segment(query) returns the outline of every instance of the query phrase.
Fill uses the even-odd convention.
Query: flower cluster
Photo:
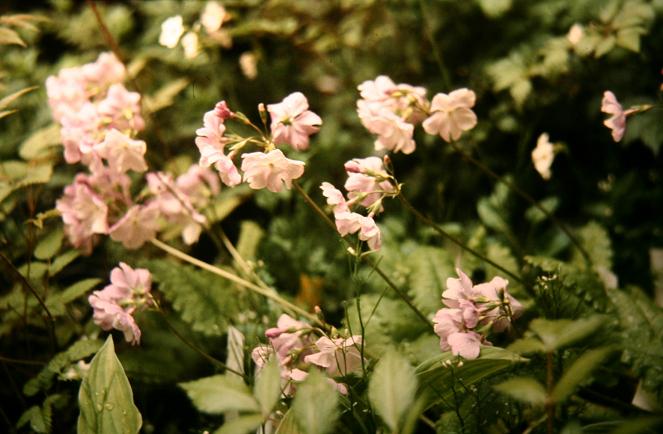
[[[147,309],[153,304],[150,293],[151,287],[151,276],[149,270],[140,268],[134,269],[121,261],[119,267],[115,267],[111,272],[110,276],[111,284],[106,286],[103,290],[95,291],[88,299],[93,309],[93,321],[105,331],[113,329],[122,331],[126,341],[135,345],[140,344],[141,332],[133,317],[134,313]]]
[[[382,201],[386,197],[394,197],[399,194],[400,188],[393,176],[388,173],[384,167],[383,160],[377,157],[369,157],[362,159],[354,159],[345,163],[345,169],[348,176],[344,186],[348,193],[346,198],[341,191],[328,182],[322,183],[321,189],[329,205],[333,211],[338,232],[342,236],[358,232],[359,239],[367,242],[370,250],[378,250],[381,246],[381,233],[373,217],[383,211]],[[364,207],[368,212],[367,217],[351,210],[357,207]]]
[[[130,194],[131,179],[127,173],[131,171],[141,173],[149,169],[145,160],[146,142],[133,138],[145,125],[140,113],[140,94],[126,90],[120,82],[127,76],[125,68],[112,53],[104,53],[93,63],[74,68],[65,69],[47,79],[47,90],[54,119],[60,123],[65,160],[71,164],[81,162],[88,167],[90,173],[79,173],[71,184],[65,187],[63,197],[56,202],[56,207],[61,214],[65,225],[65,231],[71,243],[87,253],[91,252],[98,235],[105,234],[129,248],[137,248],[154,237],[164,224],[182,226],[185,243],[196,242],[205,218],[197,210],[207,206],[210,194],[218,194],[219,184],[211,170],[195,166],[175,181],[169,175],[148,173],[147,178],[151,194],[139,204]]]
[[[284,393],[291,397],[295,391],[296,384],[305,380],[310,369],[319,369],[323,371],[330,377],[329,382],[335,385],[338,391],[343,394],[347,394],[347,388],[344,384],[335,382],[331,377],[342,377],[361,371],[362,359],[359,348],[362,341],[361,336],[341,337],[333,338],[323,335],[318,337],[321,331],[306,323],[298,321],[283,313],[278,320],[277,327],[268,329],[265,334],[269,341],[268,345],[261,344],[252,350],[252,357],[258,369],[262,369],[265,363],[272,357],[276,357],[279,364]]]
[[[435,315],[433,320],[435,333],[440,336],[440,346],[443,351],[451,350],[452,354],[461,356],[467,359],[474,359],[478,357],[480,352],[480,345],[490,345],[486,338],[486,334],[491,328],[496,331],[504,331],[513,319],[521,315],[523,309],[521,304],[507,292],[508,281],[500,277],[495,277],[489,282],[474,285],[468,276],[457,268],[459,279],[447,278],[446,289],[442,294],[443,302],[447,307],[440,309]]]
[[[199,164],[204,167],[215,166],[223,183],[231,187],[245,182],[253,189],[267,189],[273,192],[280,192],[284,186],[288,189],[292,187],[292,181],[302,176],[304,172],[304,162],[287,158],[281,149],[275,148],[280,145],[288,145],[297,150],[306,150],[309,145],[309,136],[317,132],[322,121],[318,115],[309,110],[308,101],[302,93],[295,92],[284,99],[281,103],[268,105],[266,109],[271,116],[270,134],[263,133],[242,114],[232,112],[224,101],[219,102],[214,109],[205,114],[203,120],[204,126],[196,131],[197,137],[195,142],[201,155]],[[260,132],[260,136],[244,137],[227,132],[225,122],[231,119],[238,120]],[[242,152],[248,144],[256,145],[260,150],[256,152]],[[234,160],[241,161],[241,172]],[[264,113],[263,105],[260,110]]]
[[[474,92],[465,88],[456,90],[449,94],[437,93],[430,102],[426,98],[427,89],[406,84],[395,84],[389,77],[382,75],[373,80],[366,81],[358,86],[361,97],[357,102],[357,109],[361,122],[369,131],[377,136],[375,143],[375,150],[384,150],[409,154],[415,150],[416,144],[413,138],[415,126],[420,123],[428,134],[439,135],[446,141],[458,140],[462,133],[473,128],[477,122],[477,117],[471,109],[474,105],[476,98]]]

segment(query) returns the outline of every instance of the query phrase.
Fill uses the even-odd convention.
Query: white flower
[[[220,29],[224,21],[228,21],[228,15],[225,8],[221,5],[215,1],[208,1],[201,17],[201,23],[208,33],[213,33]]]
[[[474,91],[464,88],[450,92],[450,94],[439,93],[434,96],[430,106],[431,114],[422,124],[425,131],[429,134],[434,135],[438,134],[447,142],[458,140],[463,132],[470,130],[477,124],[477,118],[475,114],[471,109],[475,103],[476,97]]]
[[[200,48],[199,39],[197,34],[193,32],[187,32],[181,40],[181,44],[184,50],[185,57],[188,59],[192,59],[196,57],[200,52]]]
[[[161,33],[159,39],[159,43],[165,47],[172,48],[176,47],[180,38],[184,32],[183,20],[181,15],[177,15],[169,18],[164,21],[161,26]]]
[[[537,140],[537,147],[531,152],[532,160],[536,170],[541,175],[543,179],[548,180],[551,176],[551,172],[550,168],[554,159],[554,146],[549,140],[549,135],[546,133],[542,133]]]
[[[239,60],[239,64],[242,72],[244,76],[251,80],[255,79],[257,75],[257,58],[254,53],[250,52],[246,52],[241,54]]]
[[[570,29],[566,36],[567,39],[572,46],[576,46],[584,36],[584,30],[581,24],[575,23]]]

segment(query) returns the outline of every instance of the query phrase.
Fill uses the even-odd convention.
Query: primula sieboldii
[[[612,91],[605,91],[603,95],[602,102],[601,111],[611,115],[612,116],[604,121],[605,126],[612,130],[612,137],[615,142],[620,142],[624,135],[626,127],[626,118],[629,113],[625,111]]]
[[[309,136],[319,131],[319,127],[322,123],[321,117],[309,110],[308,102],[305,96],[299,92],[295,92],[286,97],[281,103],[266,105],[271,118],[271,128],[272,140],[276,145],[287,144],[291,145],[295,150],[306,150],[309,145]]]
[[[268,344],[261,344],[254,348],[251,354],[258,370],[262,369],[265,363],[272,357],[276,357],[280,369],[283,393],[287,396],[294,396],[297,384],[305,380],[311,369],[319,369],[331,377],[339,377],[361,372],[362,360],[360,350],[362,340],[360,336],[340,337],[318,336],[320,330],[284,314],[279,317],[276,327],[266,330],[265,335],[268,340]],[[347,388],[344,384],[336,382],[333,378],[327,380],[335,386],[340,393],[347,394]]]
[[[168,48],[175,48],[184,32],[183,19],[181,15],[177,15],[168,18],[161,23],[161,32],[159,38],[159,44]]]
[[[149,270],[140,268],[134,269],[121,261],[119,266],[112,269],[110,277],[111,283],[102,290],[94,292],[89,296],[88,300],[93,309],[93,321],[105,331],[113,329],[122,331],[127,342],[135,345],[140,344],[141,332],[133,316],[137,312],[147,309],[153,304],[150,293],[151,287],[151,276]]]
[[[443,302],[446,306],[436,313],[433,320],[435,333],[440,337],[440,346],[443,351],[448,351],[467,359],[474,359],[479,356],[481,345],[491,345],[484,334],[491,328],[496,331],[502,331],[509,327],[511,321],[521,315],[523,309],[521,304],[507,292],[508,281],[500,277],[495,277],[489,282],[474,285],[468,276],[457,268],[458,278],[447,278],[446,289],[442,295]]]
[[[123,246],[129,249],[135,249],[142,246],[146,242],[154,238],[158,229],[159,208],[155,204],[151,203],[146,205],[134,205],[128,209],[124,215],[110,228],[108,234],[115,241],[121,242]]]
[[[538,137],[536,148],[532,151],[531,156],[536,171],[546,180],[550,179],[551,175],[551,167],[555,156],[554,149],[554,145],[549,140],[549,136],[547,133],[543,133]]]
[[[218,102],[214,109],[205,113],[203,121],[204,125],[196,131],[197,136],[195,142],[201,154],[200,165],[205,167],[214,166],[224,184],[233,187],[245,181],[252,189],[267,189],[273,192],[281,192],[283,188],[290,189],[293,181],[301,177],[304,172],[305,162],[288,158],[277,145],[289,145],[298,150],[305,150],[309,145],[309,136],[319,130],[319,126],[322,122],[319,116],[308,110],[308,103],[304,95],[298,91],[286,97],[280,104],[269,104],[267,109],[271,116],[271,134],[245,137],[227,131],[225,122],[231,120],[238,121],[260,131],[244,114],[232,112],[225,101]],[[260,148],[254,152],[243,152],[245,147],[254,145]],[[235,160],[241,161],[241,170],[237,167]],[[263,114],[266,108],[261,104],[259,108]]]
[[[455,90],[448,94],[440,93],[436,94],[431,101],[429,117],[423,121],[422,126],[427,133],[433,135],[437,134],[448,142],[458,140],[463,132],[470,130],[477,124],[477,118],[475,114],[471,109],[474,105],[476,100],[476,96],[474,92],[465,88]]]
[[[138,172],[144,172],[148,168],[144,158],[147,149],[145,141],[139,140],[134,140],[116,129],[112,129],[106,133],[105,138],[102,142],[93,147],[98,156],[106,160],[110,169],[120,173],[125,173],[130,170]]]
[[[266,188],[273,192],[280,192],[284,186],[290,190],[292,181],[302,176],[304,172],[304,162],[286,158],[281,150],[277,149],[266,153],[260,152],[247,153],[242,155],[242,163],[241,168],[243,172],[243,180],[248,183],[251,188],[256,189],[261,189]]]

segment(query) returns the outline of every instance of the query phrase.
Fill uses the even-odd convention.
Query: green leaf
[[[149,269],[152,273],[154,281],[159,283],[159,289],[171,303],[182,319],[191,326],[193,330],[209,336],[222,336],[228,328],[228,318],[232,318],[237,312],[238,300],[237,291],[232,288],[232,283],[222,279],[216,278],[208,273],[188,265],[178,264],[168,260],[145,260],[141,265]]]
[[[31,428],[33,432],[41,434],[42,433],[50,433],[50,425],[47,421],[43,411],[41,407],[36,405],[31,407],[22,414],[19,419],[16,425],[17,428],[20,428],[24,426],[29,423]]]
[[[303,434],[325,434],[331,432],[338,417],[338,393],[325,375],[316,370],[312,370],[302,384],[298,385],[297,392],[292,405],[292,409],[300,429]]]
[[[240,228],[240,232],[237,244],[237,249],[240,255],[246,260],[254,260],[256,257],[256,253],[261,240],[264,235],[264,231],[257,223],[250,221],[242,221]]]
[[[403,416],[414,400],[418,382],[414,369],[405,358],[392,349],[384,355],[377,364],[369,382],[368,396],[372,406],[392,432],[398,431]]]
[[[55,258],[55,259],[51,264],[49,268],[49,275],[53,276],[57,274],[68,265],[80,256],[81,252],[77,250],[70,250]]]
[[[60,135],[60,130],[58,124],[51,124],[32,133],[21,145],[19,149],[19,155],[25,160],[31,160],[47,156],[50,152],[52,147],[60,144],[61,140]]]
[[[77,299],[88,292],[92,288],[100,283],[102,279],[96,278],[87,278],[89,279],[84,279],[68,287],[61,292],[52,294],[49,297],[46,301],[47,306],[53,315],[64,315],[64,306],[72,301]]]
[[[266,417],[269,415],[281,396],[281,383],[280,368],[276,357],[271,357],[269,361],[261,369],[256,379],[254,387],[254,394],[259,404],[263,416]]]
[[[226,423],[214,432],[214,434],[244,434],[255,431],[263,422],[263,416],[259,414],[253,414],[251,415],[241,416],[233,420]]]
[[[525,337],[527,338],[522,338],[515,341],[507,347],[507,350],[518,353],[525,354],[530,353],[545,352],[545,348],[542,342],[538,338],[532,337]]]
[[[575,232],[581,244],[588,253],[595,268],[603,268],[608,270],[612,269],[612,258],[613,254],[612,245],[608,232],[601,225],[596,222],[590,222]],[[579,266],[584,266],[584,259],[576,248],[573,259],[575,264]]]
[[[425,314],[433,314],[439,306],[442,294],[445,288],[447,278],[455,275],[452,256],[448,251],[440,248],[425,246],[419,246],[408,254],[405,259],[405,264],[410,270],[408,279],[409,287],[409,293],[412,298],[413,304]]]
[[[594,369],[595,369],[603,362],[607,355],[615,350],[612,348],[606,347],[592,350],[586,352],[582,355],[564,372],[562,376],[556,384],[552,392],[552,399],[557,402],[561,402],[568,398],[582,382],[586,381]]]
[[[525,211],[525,217],[531,222],[536,224],[540,223],[546,219],[546,215],[536,207],[532,206]],[[559,199],[556,197],[549,197],[539,201],[539,204],[548,212],[552,214],[558,208],[559,204]]]
[[[0,110],[4,110],[13,102],[19,98],[23,95],[38,88],[34,86],[32,87],[25,88],[11,94],[0,99]],[[1,34],[2,28],[0,28],[0,36]]]
[[[196,408],[203,412],[213,414],[220,414],[227,411],[238,411],[257,412],[261,409],[245,383],[237,381],[236,377],[231,378],[226,375],[215,375],[193,381],[179,384],[180,387],[184,389]]]
[[[453,393],[452,388],[457,380],[462,380],[465,387],[469,386],[509,368],[516,363],[521,363],[528,360],[516,354],[498,347],[481,347],[481,352],[479,358],[472,360],[464,360],[462,366],[453,367],[454,371],[444,365],[444,362],[457,363],[457,357],[448,352],[436,356],[420,364],[416,369],[416,374],[419,381],[419,387],[420,391],[432,390],[429,400],[429,406],[436,404],[443,404],[453,402]]]
[[[35,258],[41,260],[45,260],[49,259],[55,255],[59,250],[62,244],[64,234],[61,228],[58,228],[48,233],[35,247],[34,254]]]
[[[504,14],[509,11],[512,5],[512,0],[477,0],[483,12],[489,17],[494,18],[498,18]]]
[[[94,433],[120,433],[125,434],[138,433],[142,424],[142,417],[134,404],[132,390],[123,368],[116,356],[112,336],[109,335],[105,343],[92,360],[90,368],[80,387],[79,394],[79,401],[80,413],[77,426],[79,434]]]
[[[0,27],[0,45],[18,45],[24,47],[28,47],[16,31],[5,27]]]
[[[550,320],[539,318],[533,320],[530,324],[530,329],[539,336],[543,344],[543,348],[545,352],[551,352],[567,346],[583,339],[598,330],[605,323],[605,318],[601,316],[597,315],[592,317],[578,320]]]
[[[498,391],[507,395],[519,401],[533,405],[539,406],[544,404],[546,400],[546,392],[544,386],[535,379],[526,377],[514,377],[493,387]]]
[[[277,428],[275,434],[302,434],[302,432],[298,427],[296,418],[293,410],[289,409],[284,415],[282,419],[281,419]]]

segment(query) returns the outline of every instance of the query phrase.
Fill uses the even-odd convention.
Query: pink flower
[[[108,52],[100,54],[95,62],[86,64],[80,67],[81,74],[86,83],[86,85],[92,95],[102,92],[109,86],[115,83],[119,83],[125,80],[126,76],[126,69],[113,53]]]
[[[105,99],[100,102],[98,106],[98,112],[104,119],[109,128],[114,128],[123,131],[139,131],[145,128],[145,124],[140,112],[140,94],[135,92],[130,92],[121,84],[112,84],[109,89]]]
[[[228,106],[225,100],[222,100],[215,105],[215,110],[214,110],[217,117],[218,117],[223,121],[224,121],[234,116],[234,112],[231,111]]]
[[[405,121],[394,113],[388,110],[377,107],[373,104],[365,104],[361,99],[358,103],[358,114],[363,125],[372,133],[377,135],[378,137],[374,143],[376,150],[386,150],[408,154],[412,153],[416,149],[416,144],[413,139],[414,125]]]
[[[431,114],[427,119],[423,121],[423,128],[429,134],[438,134],[447,142],[458,140],[463,132],[470,130],[477,124],[477,118],[475,114],[471,109],[475,103],[476,97],[474,92],[466,88],[462,88],[454,91],[449,94],[439,93],[434,96],[430,108]]]
[[[113,240],[121,242],[125,248],[131,249],[135,249],[141,246],[155,237],[157,229],[159,213],[158,207],[151,204],[147,206],[143,205],[135,205],[130,208],[123,217],[112,226],[109,231],[109,235]]]
[[[241,183],[241,176],[237,168],[231,158],[227,156],[223,155],[218,158],[218,160],[213,164],[219,173],[220,178],[224,184],[231,187],[237,185]]]
[[[346,200],[341,191],[337,189],[331,184],[327,182],[323,182],[320,187],[323,193],[327,200],[327,204],[331,206],[334,212],[335,213],[349,210]]]
[[[476,359],[480,355],[481,335],[475,332],[456,332],[449,335],[447,340],[453,355],[459,355],[468,360]]]
[[[345,339],[341,338],[333,339],[323,336],[315,342],[318,352],[305,356],[304,361],[324,368],[330,376],[344,376],[361,369],[362,359],[359,349],[361,345],[362,340],[361,336],[355,336]]]
[[[362,159],[354,159],[346,162],[344,166],[348,176],[344,186],[348,193],[348,197],[352,200],[356,198],[360,200],[360,204],[366,208],[370,208],[386,194],[391,194],[395,193],[395,189],[388,180],[389,175],[384,168],[382,159],[375,157],[369,157]],[[377,210],[372,210],[378,212],[383,208],[380,205]]]
[[[74,110],[68,108],[62,111],[60,118],[61,125],[61,129],[60,133],[64,148],[64,156],[67,163],[73,164],[82,160],[84,164],[88,164],[96,158],[93,154],[93,146],[103,139],[102,121],[98,113],[95,105],[89,102],[85,102],[78,108]]]
[[[218,115],[215,110],[204,113],[204,127],[196,130],[196,137],[195,142],[201,154],[200,160],[199,164],[204,167],[208,167],[224,157],[224,147],[229,141],[224,137],[225,131],[224,119]]]
[[[75,247],[79,247],[89,252],[92,246],[92,238],[94,234],[104,234],[108,232],[108,208],[104,200],[93,189],[90,184],[90,177],[79,173],[71,185],[65,187],[63,197],[56,201],[56,208],[61,214],[69,240]]]
[[[302,176],[304,172],[304,162],[293,160],[286,158],[282,151],[277,149],[266,153],[258,152],[242,154],[243,161],[241,168],[244,173],[244,180],[248,182],[250,187],[254,189],[259,189],[266,188],[273,192],[280,192],[285,184],[286,189],[291,189],[292,181]]]
[[[104,330],[116,329],[122,331],[126,341],[136,345],[140,342],[141,332],[132,315],[138,310],[143,310],[153,304],[149,295],[151,287],[151,275],[147,269],[135,269],[120,261],[120,266],[113,269],[111,273],[111,284],[106,286],[103,290],[94,292],[88,299],[93,309],[93,321]]]
[[[121,173],[125,173],[129,170],[133,170],[137,172],[143,172],[147,170],[147,165],[144,158],[146,151],[146,143],[141,140],[135,140],[115,129],[112,129],[106,133],[104,141],[95,146],[94,149],[99,156],[107,160],[111,170]]]
[[[612,130],[612,135],[614,142],[620,142],[624,135],[626,126],[626,117],[628,114],[623,108],[612,91],[605,91],[603,95],[601,111],[613,115],[604,121],[604,125]]]
[[[319,127],[322,122],[321,118],[316,114],[308,109],[309,107],[306,97],[301,92],[295,92],[286,97],[281,103],[275,104],[271,104],[267,106],[272,121],[271,126],[272,140],[276,145],[285,144],[290,144],[295,150],[304,150],[308,148],[309,144],[309,136],[319,131]]]
[[[354,212],[342,211],[334,214],[336,227],[340,235],[343,236],[360,231],[359,232],[359,239],[367,242],[368,245],[371,250],[379,250],[381,246],[381,233],[373,218],[371,217],[366,217]]]

